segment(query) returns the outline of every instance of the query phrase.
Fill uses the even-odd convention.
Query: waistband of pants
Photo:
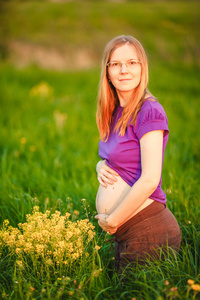
[[[145,219],[155,215],[158,213],[159,213],[166,208],[166,204],[164,204],[154,200],[151,204],[146,207],[139,212],[120,226],[114,234],[114,235],[116,238],[120,236],[125,232],[131,227],[135,225]]]

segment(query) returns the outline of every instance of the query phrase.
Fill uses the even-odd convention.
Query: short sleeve
[[[145,101],[139,113],[138,114],[135,126],[135,133],[139,140],[143,137],[142,136],[148,132],[156,130],[164,130],[166,135],[169,131],[168,126],[168,122],[166,114],[162,106],[159,102],[155,101]]]

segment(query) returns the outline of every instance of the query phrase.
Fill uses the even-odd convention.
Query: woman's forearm
[[[109,226],[114,227],[118,227],[128,219],[147,199],[153,193],[156,188],[159,182],[148,178],[144,176],[141,176],[136,182],[131,189],[128,194],[115,210],[111,213],[107,219]]]

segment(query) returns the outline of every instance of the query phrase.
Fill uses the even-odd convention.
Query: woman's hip
[[[157,243],[162,244],[163,240],[169,239],[176,239],[180,234],[180,229],[178,224],[174,216],[170,210],[165,205],[155,201],[145,208],[122,225],[118,229],[116,233],[114,234],[117,241],[122,242],[128,240],[139,240],[144,242],[142,243],[152,243],[156,242]]]
[[[115,265],[117,269],[124,267],[128,264],[137,261],[141,264],[145,264],[146,259],[151,257],[156,258],[162,257],[163,260],[164,258],[163,254],[172,250],[179,251],[181,239],[181,235],[179,226],[172,212],[163,204],[154,201],[154,202],[126,222],[121,226],[120,226],[115,234]]]

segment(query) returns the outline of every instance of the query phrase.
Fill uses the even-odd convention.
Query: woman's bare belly
[[[111,214],[123,200],[132,188],[119,176],[118,175],[117,180],[115,183],[111,185],[107,185],[107,187],[106,188],[101,185],[99,185],[99,186],[96,198],[96,208],[98,213]],[[137,210],[132,212],[126,221],[143,209],[154,201],[154,200],[148,198]],[[131,209],[130,207],[130,211],[131,213]]]

